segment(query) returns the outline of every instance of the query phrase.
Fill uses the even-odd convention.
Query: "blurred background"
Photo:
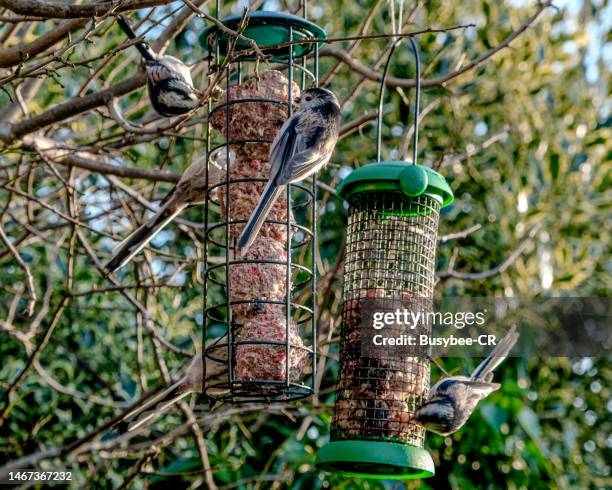
[[[333,408],[342,294],[341,277],[347,208],[333,190],[352,169],[376,160],[374,122],[379,84],[363,76],[359,67],[381,71],[389,39],[338,42],[321,48],[321,80],[341,99],[345,130],[329,165],[319,177],[319,326],[323,374],[318,397],[282,407],[224,407],[211,413],[196,407],[200,430],[193,429],[181,410],[172,410],[134,438],[117,442],[113,433],[98,433],[78,454],[70,454],[70,444],[92,432],[151,388],[164,382],[154,352],[160,352],[171,373],[186,360],[150,339],[151,322],[128,298],[138,299],[158,324],[163,337],[188,352],[194,352],[202,333],[202,207],[193,207],[154,240],[144,258],[122,271],[119,288],[104,280],[91,257],[106,258],[115,244],[148,215],[137,195],[153,202],[172,187],[168,180],[109,177],[102,171],[48,163],[38,152],[12,143],[0,152],[0,226],[5,237],[0,244],[0,458],[2,468],[22,458],[45,469],[71,469],[75,488],[280,488],[388,489],[395,488],[610,488],[612,454],[610,368],[609,358],[512,357],[498,371],[504,388],[488,397],[461,431],[447,438],[428,434],[426,444],[436,463],[436,477],[416,482],[365,481],[323,473],[314,468],[315,451],[327,442]],[[442,214],[438,256],[436,296],[583,297],[610,296],[610,82],[612,5],[605,0],[557,0],[552,7],[524,0],[447,2],[419,0],[403,2],[402,32],[469,24],[475,27],[418,36],[423,68],[419,160],[446,176],[457,198]],[[125,40],[111,16],[74,31],[60,54],[43,53],[0,72],[0,120],[15,122],[46,111],[75,97],[102,91],[139,74],[135,49],[118,46]],[[205,150],[203,109],[191,117],[193,124],[158,134],[133,134],[113,122],[101,108],[97,107],[42,127],[44,135],[108,159],[114,165],[179,173]],[[390,1],[309,1],[309,18],[325,29],[329,37],[392,32]],[[384,106],[383,159],[402,159],[409,154],[411,90],[389,86]],[[164,40],[171,21],[189,9],[180,1],[132,11],[128,16],[147,40]],[[0,25],[0,50],[26,44],[58,27],[54,20],[15,21],[15,15],[4,8]],[[168,52],[202,69],[203,50],[196,39],[209,21],[189,15],[186,24],[169,37]],[[119,98],[120,107],[130,120],[140,120],[149,113],[145,90],[141,88]],[[414,78],[414,63],[406,44],[401,45],[389,70],[394,79]],[[254,8],[298,12],[297,1],[257,1]],[[445,370],[468,373],[479,361],[442,358]],[[443,83],[426,84],[463,68],[488,53],[486,61]],[[241,13],[247,1],[224,2],[224,14]],[[33,316],[26,315],[32,286],[37,293]],[[349,52],[355,66],[340,62],[338,51]],[[213,13],[212,2],[197,2],[204,11]],[[28,370],[14,390],[10,387],[23,369]],[[196,85],[204,83],[201,71],[194,71]],[[44,345],[31,363],[33,353],[43,341]],[[457,239],[449,235],[471,229]],[[509,48],[502,44],[516,33]]]

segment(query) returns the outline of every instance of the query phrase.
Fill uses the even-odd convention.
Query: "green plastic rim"
[[[416,197],[422,195],[427,195],[439,201],[442,207],[450,205],[454,199],[453,193],[448,183],[442,175],[427,167],[402,161],[385,161],[378,163],[369,164],[355,170],[338,185],[337,192],[342,198],[349,202],[354,195],[364,192],[381,191],[379,192],[399,191],[409,197]]]
[[[290,41],[290,27],[292,31],[293,41],[303,41],[317,39],[326,39],[326,32],[317,25],[298,16],[283,13],[263,11],[258,11],[248,14],[248,24],[243,33],[245,37],[254,40],[263,53],[272,57],[274,61],[286,60],[289,56],[289,46],[278,48],[271,47]],[[228,50],[230,36],[219,29],[215,24],[205,29],[200,36],[200,42],[206,52],[209,52],[209,47],[214,48],[217,35],[221,55],[225,56]],[[316,43],[310,42],[306,43],[293,45],[293,59],[298,59],[313,51]],[[225,18],[221,22],[227,27],[236,30],[242,18],[241,14]],[[252,45],[246,41],[238,39],[235,48],[235,53],[245,50],[252,50]],[[256,60],[256,55],[246,55],[241,59],[250,60]]]
[[[421,479],[430,477],[435,474],[435,468],[431,456],[425,449],[411,445],[389,442],[356,440],[333,441],[322,447],[317,454],[316,466],[324,471],[340,473],[346,476],[373,479]]]

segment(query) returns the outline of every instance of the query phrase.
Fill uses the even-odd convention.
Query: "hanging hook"
[[[419,122],[420,88],[420,58],[417,46],[412,36],[407,37],[410,41],[416,64],[415,93],[414,127],[413,138],[413,164],[417,163],[418,126]],[[378,109],[377,130],[377,162],[381,162],[382,117],[383,113],[383,99],[390,61],[395,50],[402,40],[400,37],[392,46],[386,61],[383,72],[380,89]]]

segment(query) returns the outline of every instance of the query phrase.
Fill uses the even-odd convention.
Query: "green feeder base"
[[[431,456],[425,449],[410,445],[389,442],[356,440],[342,440],[328,443],[318,451],[316,465],[320,469],[331,472],[340,473],[346,476],[375,479],[419,479],[431,477],[436,472]]]
[[[274,48],[272,47],[290,41],[290,29],[293,41],[305,41],[317,39],[326,39],[326,32],[315,24],[300,17],[294,15],[275,12],[257,11],[249,14],[247,27],[242,33],[245,37],[254,40],[262,52],[267,55],[271,55],[274,61],[286,60],[289,56],[289,46]],[[228,50],[230,37],[224,32],[220,31],[217,26],[213,25],[204,30],[200,37],[200,42],[205,50],[214,49],[215,43],[215,37],[218,37],[219,48],[221,55],[225,55]],[[299,59],[314,50],[315,42],[306,43],[293,45],[293,59]],[[237,29],[243,16],[238,15],[225,18],[221,22],[227,27],[233,30]],[[252,44],[240,39],[236,42],[235,53],[247,50],[252,50]],[[256,56],[252,54],[243,56],[245,60],[255,60]]]

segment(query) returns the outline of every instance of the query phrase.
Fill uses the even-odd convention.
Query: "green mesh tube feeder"
[[[428,168],[404,162],[393,161],[370,164],[353,171],[339,186],[338,194],[350,204],[344,275],[344,296],[340,351],[340,370],[336,394],[335,413],[331,429],[331,441],[317,453],[317,467],[355,477],[393,479],[425,478],[433,475],[435,470],[431,457],[424,447],[425,429],[412,420],[412,414],[427,396],[429,387],[429,362],[426,358],[410,357],[401,360],[367,357],[362,356],[360,337],[360,322],[365,302],[372,299],[404,301],[409,298],[431,299],[433,295],[437,234],[440,208],[453,202],[453,194],[445,178]]]
[[[354,477],[385,479],[414,479],[431,477],[435,472],[433,461],[425,447],[425,428],[414,421],[414,413],[428,395],[430,382],[430,366],[427,354],[393,355],[383,350],[364,352],[364,341],[368,335],[368,312],[380,305],[405,305],[411,302],[431,308],[435,278],[435,259],[440,209],[453,201],[453,192],[443,176],[427,167],[403,161],[380,161],[380,131],[382,115],[382,92],[381,86],[378,134],[378,162],[358,168],[339,184],[337,191],[349,204],[340,342],[340,366],[336,390],[335,410],[330,432],[330,442],[318,451],[316,464],[318,468]],[[417,69],[417,97],[413,151],[413,163],[416,159],[419,75]],[[431,327],[425,324],[421,333],[431,333]],[[418,63],[418,54],[415,43],[410,39]],[[389,63],[388,59],[381,84],[385,81]]]

